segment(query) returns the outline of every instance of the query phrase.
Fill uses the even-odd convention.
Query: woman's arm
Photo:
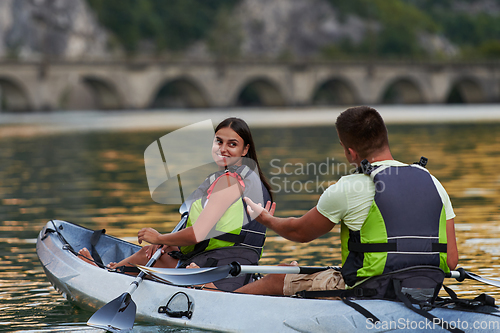
[[[145,228],[141,229],[138,233],[138,240],[139,244],[142,244],[142,240],[151,244],[156,244],[176,246],[187,246],[191,245],[196,244],[196,241],[192,226],[174,233],[165,234],[161,234],[153,228]]]
[[[143,228],[138,233],[138,240],[140,244],[144,241],[153,244],[159,244],[175,246],[187,246],[196,244],[204,240],[212,228],[220,219],[226,211],[234,202],[240,198],[243,190],[241,186],[236,179],[230,176],[226,176],[220,178],[215,185],[206,206],[200,214],[194,225],[175,233],[161,234],[153,228]]]
[[[237,200],[240,199],[243,192],[243,188],[235,178],[226,174],[218,180],[208,200],[207,204],[201,213],[193,226],[193,230],[197,243],[205,240],[209,232],[220,219],[231,205]]]

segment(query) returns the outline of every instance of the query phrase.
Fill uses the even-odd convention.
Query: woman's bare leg
[[[84,261],[92,265],[97,266],[98,266],[94,261],[88,249],[87,248],[83,248],[77,252],[80,254],[80,258]]]
[[[203,285],[198,285],[195,287],[200,287],[209,289],[215,291],[222,291],[218,289],[212,282],[208,283]],[[186,269],[201,268],[195,263],[193,262],[186,266]]]
[[[269,274],[254,282],[245,285],[235,291],[235,292],[242,293],[261,295],[283,295],[283,290],[285,274]]]
[[[107,267],[114,268],[124,266],[145,265],[150,259],[148,252],[151,246],[143,246],[139,251],[117,263],[110,263]],[[167,253],[178,249],[173,247],[168,246],[162,249],[162,254],[159,258],[154,265],[155,267],[168,268],[175,268],[179,260],[172,257]]]
[[[145,265],[149,261],[148,252],[148,246],[144,246],[139,251],[133,254],[129,257],[124,259],[117,263],[109,263],[107,266],[111,269],[123,266]],[[155,267],[170,268],[176,268],[178,260],[171,257],[168,253],[177,249],[172,247],[168,247],[163,249],[163,253],[154,265]],[[93,260],[91,254],[87,248],[82,248],[79,252],[81,259],[86,262],[95,266],[98,266]]]

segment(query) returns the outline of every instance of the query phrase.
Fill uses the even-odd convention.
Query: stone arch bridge
[[[3,111],[15,111],[111,109],[186,108],[220,108],[240,106],[279,106],[391,104],[493,103],[500,102],[500,62],[475,63],[415,62],[251,62],[187,62],[137,61],[26,62],[8,61],[0,62],[0,105]]]

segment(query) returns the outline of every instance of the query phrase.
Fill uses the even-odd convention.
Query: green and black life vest
[[[343,222],[341,228],[342,256],[342,274],[347,285],[352,286],[362,279],[379,275],[414,266],[427,265],[440,267],[444,272],[449,272],[447,256],[446,215],[442,200],[429,172],[424,168],[425,164],[422,159],[420,163],[406,166],[371,166],[366,160],[362,162],[363,172],[372,178],[375,184],[375,195],[367,217],[359,231],[351,231]]]
[[[232,166],[225,170],[219,171],[212,174],[192,193],[186,201],[190,207],[189,214],[185,227],[190,227],[194,224],[205,206],[212,184],[224,174],[228,172],[236,174],[244,184],[244,189],[241,197],[231,205],[209,233],[207,239],[194,245],[184,246],[180,248],[182,254],[180,260],[186,260],[200,253],[216,249],[236,246],[240,246],[252,249],[257,252],[261,257],[263,246],[265,241],[266,227],[254,220],[250,220],[243,197],[250,197],[254,202],[264,204],[271,199],[269,193],[260,180],[259,175],[246,165],[241,166]]]

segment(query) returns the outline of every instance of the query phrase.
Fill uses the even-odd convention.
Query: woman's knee
[[[146,257],[147,255],[148,248],[151,246],[145,246],[141,248],[137,253],[138,255],[142,257]]]

